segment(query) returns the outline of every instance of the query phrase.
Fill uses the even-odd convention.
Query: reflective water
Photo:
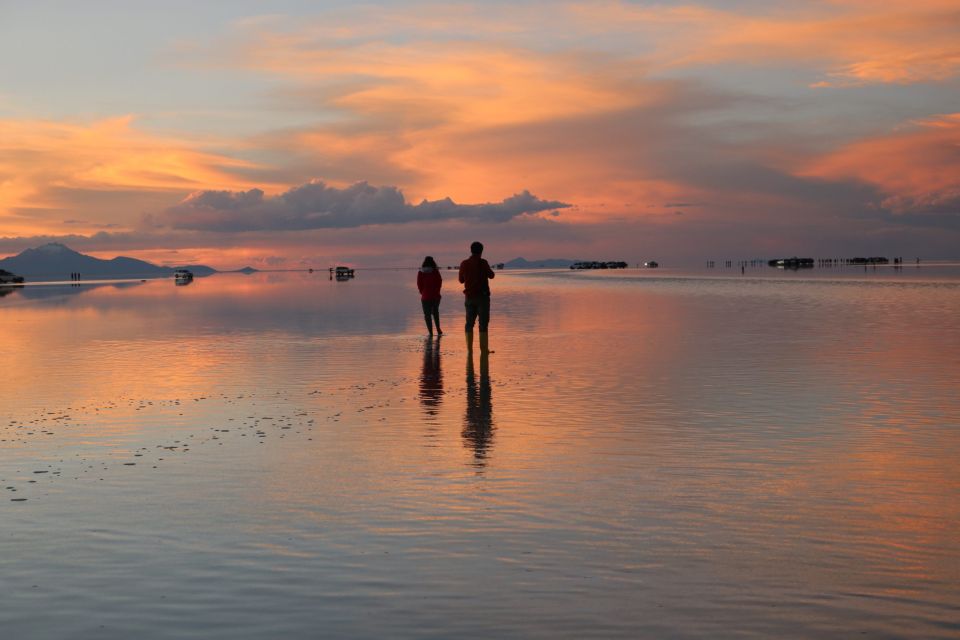
[[[491,356],[466,353],[459,295],[449,272],[441,311],[446,336],[426,340],[412,271],[363,271],[351,282],[329,281],[325,274],[217,275],[179,288],[169,281],[24,287],[0,298],[0,367],[6,374],[0,407],[0,629],[10,638],[593,637],[956,637],[960,632],[960,409],[960,272],[909,269],[902,272],[735,273],[563,272],[500,273],[494,283]]]

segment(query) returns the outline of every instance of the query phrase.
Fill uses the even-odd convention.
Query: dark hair
[[[426,256],[423,261],[422,267],[430,267],[437,268],[437,264],[432,256]]]
[[[484,249],[483,244],[478,241],[474,241],[470,246],[471,254],[476,255],[481,255]]]

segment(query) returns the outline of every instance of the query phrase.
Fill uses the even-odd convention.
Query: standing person
[[[490,301],[489,280],[496,276],[486,260],[481,258],[484,247],[481,242],[473,242],[470,247],[471,256],[462,262],[459,269],[459,282],[464,284],[466,318],[465,329],[468,350],[472,351],[473,339],[473,329],[475,322],[479,318],[479,331],[481,351],[488,352],[487,332],[489,323]]]
[[[438,336],[443,333],[440,327],[439,312],[439,306],[441,298],[442,277],[433,256],[426,256],[417,275],[417,286],[421,296],[421,302],[425,321],[429,334],[433,336],[433,326],[435,324]]]

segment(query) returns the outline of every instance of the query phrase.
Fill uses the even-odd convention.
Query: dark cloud
[[[115,229],[120,227],[120,225],[113,223],[98,223],[80,219],[67,219],[61,221],[63,225],[80,226],[86,226],[98,229]]]
[[[97,252],[103,257],[130,255],[156,261],[155,257],[139,255],[139,251],[182,251],[204,256],[192,261],[230,270],[251,264],[260,268],[307,266],[322,268],[342,263],[364,266],[418,266],[424,255],[433,255],[441,265],[456,265],[468,254],[470,241],[481,240],[486,246],[485,256],[492,262],[504,262],[519,256],[532,260],[559,257],[624,260],[632,264],[654,258],[663,265],[701,265],[708,259],[768,258],[786,255],[834,256],[864,255],[955,256],[960,242],[960,216],[897,214],[881,211],[863,212],[834,219],[828,229],[803,217],[808,207],[796,205],[782,217],[758,218],[749,225],[717,217],[672,216],[670,225],[655,217],[580,224],[564,224],[552,218],[521,216],[501,225],[459,220],[439,223],[284,231],[234,232],[155,229],[132,232],[101,232],[90,235],[0,237],[0,258],[50,242],[60,242],[84,253]],[[218,255],[218,249],[228,250],[244,246],[243,257]],[[184,262],[171,256],[164,264]]]
[[[938,211],[921,211],[892,214],[888,212],[881,212],[872,218],[878,219],[891,226],[914,227],[928,229],[937,229],[947,231],[960,231],[960,205],[951,212]]]
[[[277,231],[359,227],[373,225],[400,224],[418,221],[448,221],[452,220],[506,222],[521,215],[564,208],[571,205],[557,201],[544,201],[525,190],[498,203],[458,204],[449,198],[435,201],[423,201],[416,205],[407,203],[402,192],[394,186],[376,187],[362,181],[343,189],[329,186],[317,179],[276,196],[266,196],[260,188],[243,191],[203,191],[192,194],[177,205],[147,219],[148,224],[176,229],[231,232],[242,231]]]

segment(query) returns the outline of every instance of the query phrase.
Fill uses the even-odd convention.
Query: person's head
[[[470,250],[472,255],[481,256],[484,249],[483,244],[478,241],[474,241],[470,246]]]
[[[426,268],[428,267],[433,268],[437,268],[437,264],[432,256],[426,256],[423,261],[422,268]]]

